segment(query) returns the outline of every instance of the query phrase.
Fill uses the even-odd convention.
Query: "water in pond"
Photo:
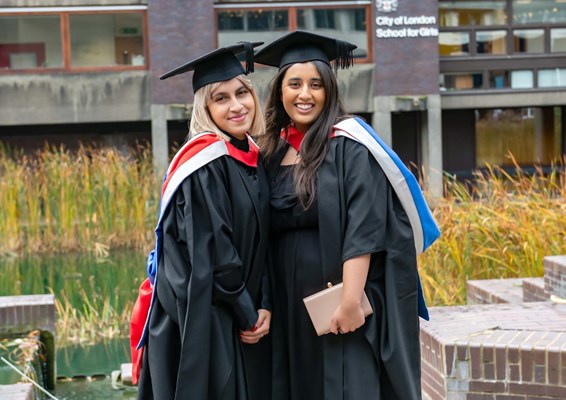
[[[123,251],[113,253],[102,259],[86,254],[63,255],[48,257],[33,257],[22,259],[0,259],[0,296],[54,293],[55,297],[61,300],[64,296],[76,310],[84,310],[86,298],[91,302],[96,310],[102,310],[106,302],[116,310],[122,310],[132,304],[137,295],[137,289],[145,276],[145,255],[139,252]],[[59,400],[95,400],[134,399],[136,395],[135,389],[117,390],[112,388],[111,372],[120,369],[121,364],[130,360],[128,339],[114,339],[90,346],[66,346],[57,348],[57,375],[63,379],[59,379],[54,393]],[[0,365],[0,376],[9,380],[1,383],[13,383],[19,380]]]
[[[45,257],[31,257],[20,259],[0,259],[0,296],[13,295],[46,294],[52,290],[56,297],[60,299],[65,296],[76,310],[83,309],[85,295],[93,301],[101,303],[108,300],[113,307],[120,309],[136,298],[139,285],[145,277],[145,263],[146,255],[139,252],[127,251],[116,251],[103,258],[97,258],[90,254],[70,254]]]
[[[91,346],[70,346],[58,350],[57,359],[57,373],[59,377],[54,394],[59,400],[99,400],[136,399],[136,388],[113,388],[111,377],[112,371],[119,370],[122,363],[129,362],[129,341],[125,339],[106,341],[106,342]]]

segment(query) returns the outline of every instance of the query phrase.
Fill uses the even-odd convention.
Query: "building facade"
[[[562,0],[342,0],[332,1],[260,0],[68,0],[64,1],[4,0],[0,6],[0,141],[30,148],[46,139],[53,142],[95,141],[118,146],[141,140],[152,141],[157,165],[166,165],[171,144],[184,140],[192,99],[190,75],[159,81],[159,75],[211,49],[241,40],[270,41],[293,29],[305,29],[357,43],[354,68],[337,72],[347,111],[364,116],[410,167],[422,172],[432,196],[442,196],[443,172],[465,178],[486,165],[549,166],[566,154],[566,2]],[[251,77],[263,100],[275,69],[258,66]]]

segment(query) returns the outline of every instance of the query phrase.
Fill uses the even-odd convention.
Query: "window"
[[[506,0],[490,1],[486,0],[464,1],[439,0],[440,27],[439,38],[440,72],[447,75],[459,74],[465,71],[477,71],[485,78],[482,86],[472,85],[471,89],[496,90],[520,90],[542,88],[563,87],[561,72],[552,68],[566,66],[566,0]]]
[[[262,41],[267,43],[275,39],[288,30],[289,20],[289,12],[286,10],[270,10],[236,11],[231,10],[217,12],[218,28],[218,46],[221,47],[233,44],[235,36],[238,40],[249,41]]]
[[[510,75],[511,81],[511,88],[516,89],[534,88],[533,71],[527,70],[518,70],[516,71],[511,71]]]
[[[484,109],[476,110],[476,167],[482,167],[487,163],[494,165],[512,165],[511,160],[507,155],[512,154],[520,165],[529,165],[540,163],[547,165],[560,158],[561,150],[561,114],[560,107],[527,107],[529,108],[499,109]]]
[[[506,36],[507,32],[503,30],[499,30],[495,31],[480,31],[476,32],[476,54],[482,54],[501,55],[506,54]]]
[[[81,67],[92,66],[145,65],[145,58],[143,34],[143,20],[141,14],[84,14],[79,15],[70,15],[71,66]]]
[[[517,29],[513,31],[514,51],[516,53],[544,53],[544,29]]]
[[[538,77],[539,87],[547,88],[548,87],[566,87],[566,68],[554,68],[556,69],[538,70]]]
[[[470,36],[468,32],[439,32],[439,40],[440,56],[454,56],[469,55],[469,46]]]
[[[439,5],[439,23],[440,27],[477,26],[505,25],[507,21],[506,6],[506,0],[499,1],[442,1]]]
[[[482,87],[483,83],[483,77],[482,73],[456,73],[452,74],[440,74],[440,87],[441,91],[457,91],[462,90],[477,89]]]
[[[558,23],[566,23],[566,3],[562,0],[513,0],[513,21],[515,24]]]
[[[566,52],[566,29],[551,29],[550,35],[551,39],[550,45],[552,53]]]
[[[103,12],[91,13],[64,11],[22,16],[12,15],[0,15],[0,71],[29,70],[38,71],[52,69],[72,70],[78,68],[96,68],[97,70],[109,68],[146,68],[145,13],[138,11]]]
[[[292,7],[285,9],[270,8],[258,10],[230,10],[222,8],[217,10],[218,36],[218,46],[224,46],[232,43],[236,34],[240,40],[271,42],[292,29],[302,29],[317,32],[323,35],[334,36],[353,43],[359,47],[354,51],[354,58],[364,61],[370,61],[371,52],[366,20],[369,13],[369,6],[351,7],[331,8],[325,7],[318,8]]]
[[[489,88],[494,89],[501,89],[508,88],[509,86],[509,75],[508,71],[490,71],[489,76]]]
[[[0,69],[19,70],[23,69],[52,68],[63,68],[63,50],[61,32],[61,18],[57,15],[45,16],[20,16],[0,17]]]

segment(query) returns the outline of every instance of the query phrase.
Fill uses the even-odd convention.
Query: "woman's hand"
[[[250,330],[244,331],[240,331],[240,337],[242,342],[248,344],[254,344],[258,342],[263,337],[269,333],[271,316],[271,312],[267,310],[263,309],[259,309],[258,312],[259,317],[255,325]]]
[[[353,332],[365,323],[365,315],[361,303],[363,292],[366,282],[371,258],[371,254],[365,254],[350,259],[344,262],[343,269],[343,284],[344,284],[341,302],[340,306],[334,312],[331,319],[331,332],[335,334]]]
[[[350,302],[345,303],[343,302],[334,312],[331,319],[330,331],[335,334],[343,334],[354,331],[362,326],[365,322],[365,315],[360,303]]]

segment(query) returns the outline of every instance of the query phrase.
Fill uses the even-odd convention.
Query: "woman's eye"
[[[247,89],[243,89],[236,94],[239,96],[245,95],[250,92]]]
[[[301,85],[297,82],[290,82],[289,85],[289,87],[294,88],[299,88]]]
[[[224,100],[225,98],[225,96],[218,96],[214,98],[215,103],[216,102],[220,102]]]
[[[322,83],[320,82],[311,82],[311,88],[315,89],[319,89],[322,88]]]

